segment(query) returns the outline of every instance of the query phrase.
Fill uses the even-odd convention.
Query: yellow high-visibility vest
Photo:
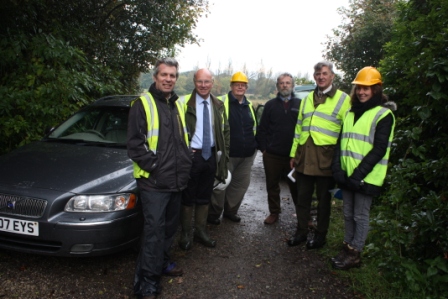
[[[157,107],[154,99],[151,93],[147,92],[138,99],[142,102],[145,111],[147,124],[147,140],[149,148],[155,155],[157,152],[157,148],[159,136],[159,117]],[[184,105],[176,100],[176,106],[181,120],[182,126],[184,133],[184,138],[187,146],[189,146],[189,143],[185,119]],[[150,173],[140,168],[138,164],[134,162],[133,164],[134,168],[134,178],[148,178],[150,175]],[[130,104],[133,105],[135,101]]]
[[[379,106],[366,111],[357,121],[354,125],[354,113],[350,111],[345,119],[341,139],[341,168],[350,176],[358,166],[362,160],[373,148],[374,140],[374,136],[377,124],[382,119],[387,115],[390,114],[394,117],[390,109]],[[393,141],[395,120],[389,137],[389,141],[386,153],[380,162],[377,163],[373,169],[364,179],[365,182],[377,186],[382,186],[386,175],[392,140]]]
[[[328,97],[324,103],[319,105],[315,108],[313,99],[314,91],[308,94],[308,95],[301,103],[299,110],[295,131],[292,148],[291,147],[290,157],[294,157],[298,146],[305,144],[307,139],[311,136],[314,142],[317,146],[334,145],[336,144],[346,112],[350,107],[350,97],[345,93],[339,90],[338,89],[333,97]]]
[[[227,93],[226,95],[225,95],[218,97],[218,99],[224,102],[225,109],[227,117],[228,119],[229,117],[229,98]],[[249,104],[249,108],[251,112],[252,118],[254,120],[254,124],[253,129],[254,136],[256,135],[257,123],[254,110],[252,104],[249,100],[245,99],[247,100]]]

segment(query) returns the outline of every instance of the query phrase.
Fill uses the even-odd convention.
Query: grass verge
[[[416,294],[404,289],[397,289],[392,287],[391,283],[382,276],[380,271],[377,267],[378,261],[367,255],[366,249],[362,255],[362,264],[360,268],[355,268],[345,271],[333,270],[335,274],[342,280],[347,281],[355,293],[362,294],[360,298],[377,299],[402,299],[415,298]],[[329,232],[327,236],[327,245],[320,250],[320,254],[324,255],[328,260],[328,267],[332,269],[330,258],[336,255],[340,251],[344,235],[344,227],[342,207],[344,201],[334,199],[330,224]],[[366,244],[370,243],[368,238]]]

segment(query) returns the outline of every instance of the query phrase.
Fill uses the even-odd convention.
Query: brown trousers
[[[269,212],[272,214],[277,214],[281,213],[280,196],[280,182],[283,178],[286,180],[289,187],[294,204],[297,208],[297,200],[298,192],[297,185],[287,178],[287,174],[291,171],[290,166],[290,157],[286,157],[274,155],[266,152],[263,155],[263,163],[265,172],[266,180],[266,185],[268,200]]]

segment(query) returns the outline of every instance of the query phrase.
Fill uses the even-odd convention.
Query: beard
[[[279,91],[280,95],[284,97],[289,97],[287,96],[291,95],[292,91],[292,87],[291,89],[282,89]]]

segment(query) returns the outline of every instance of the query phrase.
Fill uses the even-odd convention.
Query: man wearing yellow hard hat
[[[256,154],[257,144],[255,138],[256,129],[257,125],[254,111],[251,103],[245,96],[249,82],[247,76],[241,72],[237,72],[231,77],[230,84],[230,90],[227,95],[218,98],[225,103],[224,104],[230,128],[230,138],[229,163],[228,168],[231,174],[231,179],[225,190],[215,188],[210,205],[208,217],[208,222],[212,224],[220,224],[220,217],[222,213],[225,219],[235,222],[240,222],[242,218],[238,215],[238,211],[250,183],[250,177],[251,169]]]

